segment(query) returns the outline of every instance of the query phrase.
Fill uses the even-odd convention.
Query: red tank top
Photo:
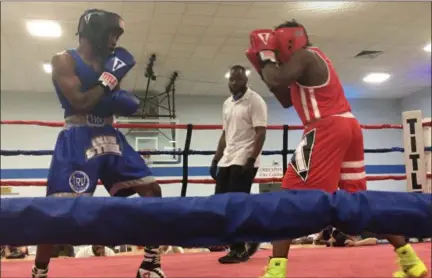
[[[351,112],[351,108],[346,98],[342,84],[330,60],[320,49],[313,47],[307,49],[317,54],[325,63],[328,69],[328,79],[323,85],[317,86],[303,86],[298,83],[291,84],[290,87],[292,103],[304,126],[305,125],[310,122],[315,121],[328,116],[347,112]]]

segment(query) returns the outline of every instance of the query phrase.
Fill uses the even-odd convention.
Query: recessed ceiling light
[[[61,28],[58,22],[49,20],[31,20],[26,23],[26,26],[28,31],[32,36],[39,37],[46,37],[57,38],[61,36],[62,32]]]
[[[228,79],[230,76],[230,71],[229,71],[225,74],[225,78]],[[249,76],[251,72],[250,70],[246,70],[246,76]]]
[[[51,74],[52,72],[52,68],[51,64],[47,63],[44,63],[43,65],[43,69],[46,73]]]
[[[335,10],[339,9],[344,6],[348,4],[348,2],[336,1],[312,1],[310,2],[308,1],[303,2],[305,3],[301,3],[302,6],[307,9],[316,10]]]
[[[427,52],[431,52],[431,43],[428,44],[422,49]]]
[[[377,84],[382,83],[386,81],[390,78],[390,74],[386,73],[371,73],[369,74],[363,78],[363,81],[367,83]]]

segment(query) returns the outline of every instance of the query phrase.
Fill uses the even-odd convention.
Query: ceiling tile
[[[192,56],[194,58],[199,58],[210,59],[214,57],[219,50],[220,47],[216,46],[208,45],[198,45],[195,49],[195,51]]]
[[[215,17],[223,17],[234,18],[240,16],[245,13],[249,9],[249,5],[246,6],[246,10],[244,6],[224,5],[219,5],[215,14]]]
[[[218,7],[218,3],[188,3],[187,5],[185,14],[190,15],[198,15],[213,16],[216,12]]]
[[[196,26],[201,26],[205,27],[211,24],[213,17],[209,16],[201,15],[186,15],[182,17],[181,23],[185,25]]]
[[[177,35],[174,39],[174,44],[178,43],[182,44],[186,43],[187,44],[195,44],[195,45],[199,43],[200,39],[201,39],[200,36],[194,35]]]
[[[193,36],[197,35],[201,35],[205,33],[207,29],[206,27],[198,26],[192,26],[184,25],[180,25],[177,30],[177,34],[181,36],[182,35],[193,35]]]
[[[154,12],[156,15],[161,14],[182,14],[185,12],[187,4],[186,3],[176,2],[156,2],[155,5],[154,10]]]
[[[126,22],[135,22],[148,21],[153,15],[154,7],[154,3],[150,2],[123,2],[121,13],[121,15]]]

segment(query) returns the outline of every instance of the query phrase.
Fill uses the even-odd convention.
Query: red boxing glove
[[[258,57],[258,53],[254,50],[252,48],[248,48],[245,53],[246,56],[250,63],[251,63],[258,73],[262,72],[261,71],[261,65],[260,61]]]
[[[273,63],[277,63],[276,52],[278,44],[272,29],[258,29],[260,30],[255,30],[250,33],[250,39],[251,47],[252,51],[255,51],[258,55],[261,66],[269,62]]]

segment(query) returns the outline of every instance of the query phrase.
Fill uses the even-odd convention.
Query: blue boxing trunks
[[[57,139],[48,175],[47,196],[63,196],[92,195],[96,188],[99,178],[111,196],[127,197],[135,193],[134,187],[155,182],[155,178],[143,159],[130,145],[123,134],[112,126],[113,117],[102,118],[91,115],[85,115],[79,116],[75,115],[66,118],[66,124]]]

